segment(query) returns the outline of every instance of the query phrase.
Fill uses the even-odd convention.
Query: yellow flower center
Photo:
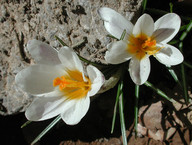
[[[136,36],[130,36],[129,41],[128,48],[127,46],[127,51],[131,54],[132,54],[137,57],[136,58],[140,60],[146,56],[147,55],[153,55],[158,52],[161,48],[158,48],[156,45],[156,40],[155,40],[151,37],[149,37],[144,34],[141,34],[135,37]]]
[[[60,91],[64,92],[64,94],[67,98],[68,99],[72,100],[73,99],[80,99],[86,96],[88,92],[91,88],[91,80],[87,77],[84,78],[88,81],[84,81],[82,73],[77,70],[68,70],[67,73],[69,74],[59,77],[55,78],[53,81],[53,85],[54,87],[59,86]]]

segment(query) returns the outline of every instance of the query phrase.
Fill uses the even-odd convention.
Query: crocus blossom
[[[32,40],[27,43],[27,48],[29,52],[34,59],[36,64],[28,67],[19,72],[16,76],[15,80],[17,85],[24,91],[31,94],[36,96],[36,97],[27,109],[25,113],[27,119],[33,121],[39,121],[44,120],[60,115],[65,122],[70,125],[76,124],[84,117],[87,112],[90,105],[90,97],[95,95],[100,89],[104,81],[104,78],[102,74],[96,67],[89,65],[86,70],[86,75],[84,72],[83,65],[74,51],[68,47],[63,47],[58,51],[57,51],[45,43],[37,40]]]
[[[149,57],[152,55],[161,63],[167,66],[170,66],[180,64],[183,60],[183,55],[178,49],[171,45],[167,44],[177,33],[179,30],[181,22],[180,18],[177,14],[173,13],[169,13],[165,15],[160,18],[155,22],[153,20],[151,16],[147,14],[143,14],[137,21],[134,26],[130,21],[127,20],[121,15],[112,9],[104,7],[98,10],[99,14],[104,21],[104,25],[107,31],[112,35],[118,39],[120,39],[125,29],[126,32],[125,37],[121,40],[111,43],[107,46],[108,50],[105,55],[105,60],[109,63],[114,64],[118,64],[130,60],[129,69],[130,75],[135,84],[140,85],[146,82],[149,76],[150,70],[150,62]]]

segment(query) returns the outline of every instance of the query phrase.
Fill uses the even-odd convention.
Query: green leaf
[[[146,11],[151,13],[160,15],[164,15],[170,12],[167,11],[164,11],[159,9],[151,8],[146,8]],[[180,16],[182,20],[187,21],[191,21],[192,19],[191,17],[181,16]]]
[[[92,65],[98,67],[109,67],[110,65],[101,64],[101,63],[92,62],[84,58],[78,54],[77,54],[80,60]],[[64,42],[57,36],[54,37],[59,41],[61,45],[65,46],[69,46]],[[76,47],[76,46],[75,45],[75,47]]]
[[[127,143],[126,130],[124,118],[123,107],[123,93],[122,89],[120,90],[122,91],[119,97],[119,108],[120,118],[121,130],[123,141],[123,145],[127,145]],[[123,89],[123,81],[121,81],[121,85]]]
[[[175,72],[171,67],[167,66],[167,68],[169,72],[175,81],[181,86],[181,85],[177,76]]]
[[[179,40],[173,40],[169,42],[168,43],[168,44],[173,45],[179,43]]]
[[[182,79],[182,83],[184,94],[185,101],[188,105],[189,102],[189,99],[187,87],[186,77],[185,73],[185,69],[184,64],[181,64],[181,71]],[[187,27],[186,31],[184,31],[180,37],[179,41],[180,39],[179,48],[182,53],[183,51],[183,41],[186,37],[189,31],[191,30],[192,26],[192,22],[191,20]]]
[[[173,3],[170,2],[169,4],[170,8],[170,13],[173,13]]]
[[[179,31],[182,31],[186,30],[188,25],[185,25],[181,26]]]
[[[192,19],[189,24],[187,26],[186,31],[183,32],[179,39],[181,41],[183,41],[186,37],[188,33],[192,28]]]
[[[54,126],[61,118],[60,114],[59,116],[56,117],[44,130],[35,138],[31,144],[32,145],[33,145],[43,137],[53,126],[54,128]]]
[[[135,139],[137,137],[137,133],[138,131],[137,127],[138,123],[138,108],[139,94],[139,85],[135,85],[135,104],[134,109],[135,121],[134,126],[135,124]]]
[[[142,13],[144,13],[146,9],[147,1],[148,0],[143,0],[142,3]]]
[[[33,121],[28,120],[28,121],[24,123],[21,127],[22,128],[26,127],[26,126],[32,122]]]
[[[119,39],[114,36],[109,34],[106,36],[114,39],[118,39],[117,40]]]
[[[192,69],[192,65],[185,61],[184,60],[183,64],[191,69]]]
[[[124,29],[123,33],[121,35],[120,40],[123,40],[126,34],[126,30]]]
[[[117,111],[117,107],[119,99],[119,97],[122,92],[122,85],[120,82],[118,85],[117,96],[116,94],[116,99],[115,103],[113,116],[112,123],[111,133],[113,133],[115,124],[116,116]]]
[[[58,40],[62,46],[69,46],[67,44],[62,41],[59,37],[55,35],[56,40]]]
[[[155,92],[164,98],[173,103],[177,102],[172,98],[168,97],[164,92],[159,89],[155,87],[154,86],[154,85],[147,81],[144,83],[147,87],[148,87],[155,91]]]

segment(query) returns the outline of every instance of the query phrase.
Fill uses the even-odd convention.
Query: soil
[[[128,73],[125,73],[124,86],[124,113],[128,145],[192,145],[192,131],[191,118],[187,118],[186,114],[192,110],[188,107],[182,110],[176,110],[174,105],[161,97],[144,85],[140,87],[140,92],[139,109],[146,106],[145,114],[153,104],[160,104],[160,108],[157,108],[157,112],[160,112],[160,116],[155,118],[161,117],[156,122],[150,123],[148,122],[153,118],[148,118],[144,115],[139,117],[139,123],[144,123],[146,128],[154,131],[154,129],[164,131],[173,126],[176,130],[169,139],[164,139],[161,141],[157,141],[148,134],[144,135],[140,134],[141,135],[135,139],[134,124],[134,106],[135,100],[134,91],[134,85],[131,80]],[[74,126],[68,126],[62,121],[58,122],[40,141],[35,144],[38,145],[121,145],[122,141],[119,118],[119,114],[117,113],[114,132],[111,135],[111,125],[116,94],[117,86],[112,89],[98,96],[92,100],[90,108],[86,116],[82,119],[80,123]],[[2,144],[7,145],[19,144],[20,145],[29,145],[33,140],[53,119],[40,122],[33,122],[27,126],[21,129],[20,126],[27,121],[23,112],[18,114],[9,116],[0,116],[1,132],[1,140]],[[183,102],[183,91],[170,75],[165,67],[152,58],[151,61],[151,72],[149,80],[152,83],[157,87],[165,92],[170,97]],[[190,32],[184,42],[185,49],[183,53],[187,62],[192,62],[192,48],[192,33]],[[188,8],[190,3],[186,1],[188,3],[179,3],[175,2],[175,12],[189,17],[192,11]],[[164,5],[164,10],[170,10],[167,2],[163,3],[162,1],[159,5],[156,2],[148,1],[148,7],[163,9],[160,6]],[[192,70],[186,67],[186,73],[188,84],[189,95],[191,96],[192,80]],[[180,78],[180,65],[173,68]],[[182,123],[178,123],[173,116],[174,112],[178,118]],[[184,11],[178,11],[181,6]],[[181,114],[185,114],[182,117]]]

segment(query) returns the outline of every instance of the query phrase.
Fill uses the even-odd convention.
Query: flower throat
[[[82,73],[76,70],[74,71],[68,70],[67,73],[69,74],[59,77],[55,78],[53,81],[53,85],[54,87],[59,86],[59,90],[63,92],[67,98],[71,100],[74,99],[80,99],[86,96],[88,92],[91,88],[91,82],[89,78],[87,77],[85,77],[86,81],[84,81]]]
[[[127,50],[128,52],[136,56],[136,58],[140,60],[144,58],[147,55],[153,55],[159,51],[160,49],[161,48],[157,48],[156,44],[156,40],[155,40],[151,37],[149,37],[143,34],[139,34],[139,35],[135,37],[134,35],[130,36],[129,41],[128,47]]]

